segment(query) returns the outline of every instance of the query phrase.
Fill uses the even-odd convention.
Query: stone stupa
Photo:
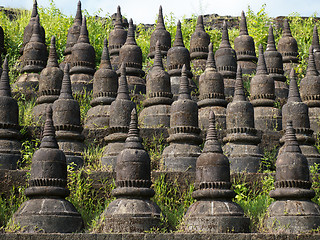
[[[159,40],[161,54],[161,58],[167,56],[167,53],[171,46],[171,37],[170,33],[166,30],[163,17],[162,6],[159,6],[159,11],[157,23],[155,29],[151,35],[150,40],[150,47],[148,57],[153,58],[155,57],[156,51],[156,45]]]
[[[107,145],[104,150],[103,156],[101,160],[102,165],[110,167],[115,170],[117,155],[124,149],[125,141],[127,137],[129,128],[130,120],[130,114],[133,108],[135,108],[135,103],[130,100],[126,76],[126,71],[125,64],[122,64],[121,69],[120,67],[121,73],[119,79],[117,95],[116,99],[112,102],[109,109],[110,113],[109,126],[110,134],[104,138]]]
[[[312,45],[309,50],[309,58],[307,70],[305,77],[300,81],[300,91],[302,100],[308,107],[309,114],[310,128],[316,133],[320,133],[320,77],[319,73],[316,68],[315,59],[314,57],[315,53]]]
[[[92,82],[93,76],[95,72],[95,51],[94,47],[90,44],[87,27],[86,22],[86,17],[83,17],[79,38],[78,36],[77,44],[76,42],[71,49],[71,57],[70,76],[72,87],[72,91],[75,93],[86,91],[91,91],[93,83]]]
[[[80,33],[82,22],[81,2],[80,0],[79,0],[77,5],[77,9],[76,14],[74,20],[74,22],[70,28],[69,28],[67,36],[66,47],[63,54],[64,54],[64,61],[60,64],[60,68],[63,70],[65,66],[66,63],[71,64],[72,62],[72,48],[77,42],[80,35]]]
[[[227,102],[224,95],[224,80],[222,76],[216,69],[214,58],[213,47],[211,42],[209,48],[209,52],[207,60],[206,67],[205,71],[200,75],[199,82],[199,101],[197,102],[199,109],[199,127],[203,129],[207,129],[209,125],[209,114],[212,110],[215,115],[217,120],[218,128],[226,129],[226,110]]]
[[[234,94],[234,88],[236,76],[237,68],[237,59],[235,50],[231,47],[229,40],[228,30],[226,21],[224,21],[223,24],[222,35],[222,39],[219,48],[215,53],[215,61],[217,70],[222,76],[224,80],[224,92],[225,96],[228,101],[231,101]]]
[[[274,107],[275,103],[275,83],[272,77],[268,74],[265,62],[264,54],[262,45],[260,43],[259,50],[259,56],[257,66],[256,75],[251,79],[250,86],[250,101],[254,108],[254,124],[255,128],[264,132],[269,131],[278,131],[282,129],[281,109]]]
[[[71,165],[72,164],[75,169],[81,168],[84,164],[83,152],[85,147],[84,142],[84,137],[82,134],[83,129],[81,125],[80,118],[80,107],[78,101],[74,99],[72,94],[71,83],[69,75],[69,65],[65,64],[64,75],[61,89],[59,97],[53,104],[53,119],[54,125],[56,132],[56,138],[60,149],[63,150],[66,157],[67,164]]]
[[[320,164],[320,155],[315,145],[315,140],[312,129],[310,128],[309,111],[308,105],[302,102],[296,80],[295,70],[292,67],[290,75],[290,80],[288,100],[286,104],[282,108],[282,127],[284,130],[286,126],[285,124],[288,120],[292,121],[293,127],[295,130],[297,140],[300,146],[301,151],[305,156],[309,162],[309,166],[313,166],[315,163]],[[280,139],[280,143],[285,143],[285,135]],[[280,153],[286,148],[283,145],[278,152]],[[309,67],[309,71],[311,70]]]
[[[293,38],[288,20],[289,19],[284,19],[283,26],[282,36],[279,41],[278,44],[278,50],[281,54],[283,59],[283,66],[285,74],[289,75],[291,70],[291,68],[295,67],[299,62],[298,55],[298,48],[297,41]]]
[[[11,95],[11,91],[9,81],[9,74],[8,61],[6,57],[3,64],[1,77],[0,82],[0,142],[0,169],[8,169],[13,170],[17,168],[17,163],[21,156],[20,149],[21,151],[21,145],[20,141],[22,136],[21,137],[19,122],[19,108],[17,102]]]
[[[36,105],[33,109],[33,116],[36,123],[44,123],[46,110],[48,106],[53,104],[53,102],[59,98],[62,83],[63,75],[63,71],[59,68],[56,50],[55,43],[55,38],[56,37],[52,36],[51,41],[49,56],[46,68],[43,69],[40,74],[39,83],[38,97],[36,101]]]
[[[156,52],[154,58],[154,63],[153,67],[149,70],[146,81],[146,98],[142,103],[144,107],[139,117],[144,128],[149,128],[170,127],[170,111],[171,103],[173,102],[172,97],[170,80],[170,76],[164,69],[161,56],[161,48],[160,41],[157,41],[156,48]]]
[[[120,67],[119,64],[119,54],[121,47],[125,44],[127,37],[127,32],[124,28],[122,18],[120,5],[119,7],[118,5],[117,10],[116,19],[114,25],[114,29],[110,32],[109,37],[109,43],[110,59],[112,67],[115,71]]]
[[[201,130],[198,126],[198,107],[196,102],[191,99],[189,84],[186,67],[185,64],[182,69],[182,74],[180,82],[180,86],[178,99],[171,104],[171,109],[169,137],[166,141],[170,144],[163,150],[162,157],[163,168],[168,171],[175,171],[179,172],[192,171],[194,172],[196,168],[196,162],[197,158],[200,154],[200,148],[199,146],[202,142],[200,135]]]
[[[198,200],[190,206],[187,211],[184,218],[184,231],[189,232],[214,233],[226,233],[230,232],[234,233],[243,232],[249,232],[250,220],[244,216],[244,212],[238,204],[232,201],[236,194],[231,188],[230,175],[230,167],[228,158],[224,155],[218,140],[215,124],[215,119],[214,114],[211,110],[209,118],[209,126],[203,151],[197,160],[196,167],[196,191],[192,192],[192,197]]]
[[[287,99],[288,95],[288,85],[286,82],[286,77],[284,76],[283,65],[282,55],[276,49],[272,26],[270,24],[269,29],[268,38],[266,50],[264,53],[265,60],[267,69],[269,76],[273,77],[275,88],[275,92],[276,100],[280,102],[281,105],[284,105]]]
[[[259,147],[258,146],[261,140],[257,135],[257,131],[254,126],[254,110],[252,105],[246,98],[244,91],[241,68],[238,64],[237,76],[235,86],[234,96],[232,102],[228,104],[226,112],[226,118],[227,136],[223,138],[225,152],[229,159],[230,163],[230,168],[232,172],[242,172],[255,173],[259,171],[261,159],[263,156]]]
[[[237,64],[241,67],[243,74],[252,74],[256,69],[256,65],[257,59],[255,51],[255,44],[253,39],[248,33],[246,18],[243,10],[241,14],[240,25],[240,31],[239,36],[234,39],[234,48],[236,52],[237,60]]]
[[[270,191],[270,196],[276,200],[268,208],[265,221],[266,228],[273,233],[281,232],[286,234],[291,233],[304,233],[320,227],[320,207],[315,203],[310,200],[315,196],[314,190],[311,190],[311,184],[309,173],[308,162],[306,158],[302,153],[296,138],[293,126],[293,122],[288,120],[286,124],[285,142],[283,151],[278,155],[276,163],[276,173],[274,185],[275,189]]]
[[[116,166],[116,189],[112,190],[112,195],[117,198],[110,203],[106,210],[101,214],[101,224],[103,232],[121,232],[125,233],[130,232],[143,232],[151,230],[149,229],[159,227],[161,210],[150,198],[154,196],[155,192],[151,187],[152,183],[151,178],[150,162],[151,162],[149,155],[144,149],[142,143],[142,138],[139,136],[138,121],[135,107],[131,113],[131,118],[128,135],[126,139],[124,148],[117,157]]]
[[[55,137],[55,132],[52,120],[52,111],[51,106],[48,106],[46,114],[46,120],[40,147],[33,155],[28,189],[25,190],[25,194],[29,199],[22,204],[18,210],[14,213],[13,218],[14,222],[20,226],[22,232],[33,233],[39,232],[50,233],[72,233],[81,231],[84,226],[81,216],[72,203],[64,199],[71,193],[67,187],[67,166],[65,154],[60,150]]]
[[[88,110],[85,122],[84,128],[95,129],[101,129],[109,127],[110,109],[110,105],[115,99],[117,94],[118,84],[118,77],[116,72],[112,68],[109,56],[107,38],[104,41],[104,46],[101,58],[100,68],[95,73],[93,79],[93,98],[90,102],[91,108]]]

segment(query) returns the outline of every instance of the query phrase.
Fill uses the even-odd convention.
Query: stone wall
[[[12,233],[8,234],[0,234],[0,240],[56,240],[152,240],[165,240],[163,239],[170,240],[315,240],[320,238],[319,234],[276,234],[257,234],[253,233],[249,234],[236,233],[236,234],[231,233],[221,234],[199,234],[191,233],[193,234],[175,233],[155,233],[127,234],[89,234],[85,233],[81,234],[44,234],[40,233],[36,234],[17,234]]]
[[[26,186],[27,182],[27,175],[28,171],[24,170],[0,170],[0,192],[5,195],[9,194],[13,187]],[[195,172],[173,172],[155,171],[151,171],[151,177],[153,182],[162,175],[164,175],[164,182],[172,183],[176,181],[180,191],[185,192],[189,188],[190,184],[194,183],[195,179]],[[111,184],[115,178],[115,172],[107,171],[93,171],[88,175],[87,173],[83,172],[82,176],[85,180],[88,177],[93,180],[92,187],[98,195],[102,194],[101,197],[106,193],[101,191],[106,184]],[[256,173],[243,173],[239,174],[231,174],[231,182],[236,181],[246,182],[248,188],[253,190],[258,193],[262,188],[262,179],[268,174]]]

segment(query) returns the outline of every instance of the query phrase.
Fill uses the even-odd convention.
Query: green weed
[[[191,204],[195,201],[191,195],[194,190],[194,184],[190,184],[188,189],[184,192],[181,192],[180,188],[176,180],[172,182],[165,181],[165,176],[163,173],[154,183],[154,189],[156,193],[153,199],[154,202],[159,206],[162,211],[161,224],[161,231],[173,231],[177,230],[182,222],[183,217],[185,213]]]
[[[80,171],[73,171],[72,167],[68,167],[68,187],[71,193],[67,199],[74,205],[81,215],[84,221],[85,225],[85,229],[94,229],[98,222],[99,217],[104,210],[113,199],[110,195],[111,190],[115,188],[115,184],[111,182],[111,184],[106,181],[99,190],[95,190],[92,185],[93,181],[90,177],[90,171],[78,170]]]
[[[20,229],[19,225],[13,222],[12,217],[13,215],[18,209],[23,202],[27,200],[27,198],[24,194],[24,193],[26,186],[21,186],[17,187],[13,186],[9,193],[2,193],[1,197],[0,198],[0,223],[2,227],[1,228],[6,230],[7,231],[11,232],[15,232]]]

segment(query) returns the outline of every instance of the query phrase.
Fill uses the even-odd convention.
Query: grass
[[[182,223],[183,217],[185,213],[188,208],[195,200],[191,196],[194,189],[194,184],[186,185],[190,187],[184,192],[181,191],[178,183],[176,179],[172,182],[165,181],[165,176],[163,173],[154,183],[154,189],[156,193],[154,197],[153,196],[153,201],[159,206],[162,212],[160,233],[161,232],[175,231],[178,230],[181,223]]]
[[[103,211],[113,199],[109,192],[116,186],[109,178],[102,181],[100,190],[93,188],[94,181],[90,176],[90,172],[103,169],[99,160],[102,156],[104,150],[94,142],[88,143],[84,155],[86,166],[78,171],[68,170],[69,177],[68,188],[72,191],[68,199],[72,202],[84,218],[86,232],[95,232],[99,227],[99,217]],[[237,194],[234,200],[244,209],[245,215],[251,219],[251,232],[263,232],[263,220],[268,206],[273,201],[268,194],[273,187],[274,178],[270,172],[274,171],[277,152],[277,147],[270,151],[265,151],[263,159],[263,166],[260,171],[268,174],[258,183],[250,183],[241,175],[233,181],[233,188]],[[189,183],[186,191],[181,191],[177,180],[168,182],[164,174],[154,181],[153,187],[156,193],[153,199],[162,209],[161,228],[154,231],[164,232],[177,231],[182,221],[184,214],[190,205],[195,201],[191,196],[195,186]],[[15,67],[20,56],[19,51],[22,45],[24,27],[29,23],[30,11],[21,11],[12,22],[0,11],[0,21],[5,33],[5,45],[9,62],[10,74],[10,82],[13,83],[20,74]],[[40,20],[46,31],[46,43],[48,47],[52,35],[56,36],[56,45],[59,63],[63,61],[63,53],[65,49],[67,32],[73,21],[73,17],[64,15],[52,1],[48,8],[39,8]],[[296,68],[298,75],[298,82],[305,76],[309,46],[312,40],[312,32],[314,24],[320,27],[320,22],[315,21],[315,15],[305,19],[296,14],[289,15],[292,34],[296,38],[299,49],[299,63]],[[30,169],[33,154],[39,146],[40,139],[27,139],[28,127],[40,125],[33,121],[32,110],[35,105],[35,99],[27,100],[24,95],[16,97],[19,107],[19,122],[22,127],[21,132],[23,136],[22,149],[22,159],[19,165],[20,169]],[[83,13],[87,18],[90,43],[94,46],[96,53],[96,66],[98,70],[104,39],[108,37],[112,27],[111,17],[107,15],[102,18],[91,17],[84,9]],[[0,224],[8,231],[16,231],[16,226],[10,220],[11,216],[26,199],[24,195],[25,186],[14,187],[11,191],[0,196]],[[259,44],[266,47],[269,24],[273,24],[273,19],[267,15],[264,4],[259,11],[255,13],[249,6],[246,14],[249,33],[254,39],[257,53]],[[143,144],[151,157],[151,170],[158,170],[162,152],[167,144],[163,136],[157,137],[153,136],[148,140],[144,140]],[[142,25],[138,25],[136,29],[137,43],[142,48],[143,58],[143,68],[147,73],[153,61],[147,57],[150,45],[150,39],[153,29],[147,29]],[[183,37],[185,45],[189,50],[191,36],[195,29],[197,16],[193,15],[190,19],[182,18],[181,20]],[[87,112],[90,108],[90,102],[92,98],[92,92],[85,92],[84,94],[73,96],[79,101],[81,116],[81,123],[84,123]],[[317,196],[312,200],[320,205],[320,181],[318,166],[313,166],[311,170],[313,181],[313,187]],[[221,39],[221,31],[206,25],[206,30],[210,36],[214,51],[218,49]],[[171,35],[172,45],[175,37],[177,19],[172,13],[165,16],[166,28]],[[235,38],[239,35],[239,28],[229,29],[230,42],[232,46]],[[282,34],[280,29],[274,28],[275,40],[277,44]],[[136,102],[138,113],[143,109],[141,101],[137,99],[131,99]],[[250,95],[249,81],[245,81],[244,85],[246,89],[246,94]],[[201,70],[195,73],[201,75]],[[248,75],[247,80],[254,75]],[[317,146],[320,150],[319,141]]]

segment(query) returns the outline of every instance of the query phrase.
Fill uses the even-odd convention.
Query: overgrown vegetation
[[[87,143],[87,148],[84,153],[86,165],[83,169],[76,171],[69,169],[69,187],[71,194],[68,198],[76,207],[82,215],[86,227],[85,231],[91,232],[99,229],[99,216],[113,199],[109,193],[116,185],[108,179],[101,183],[102,187],[98,190],[92,187],[93,181],[90,177],[90,172],[103,169],[99,160],[103,153],[103,148],[94,143]],[[273,200],[268,195],[273,186],[274,179],[271,171],[275,171],[275,163],[277,152],[277,147],[270,151],[265,151],[261,171],[266,174],[259,183],[250,183],[240,175],[234,178],[233,187],[237,195],[234,200],[244,209],[245,213],[251,220],[251,231],[256,232],[264,231],[262,223],[267,208]],[[153,187],[156,193],[153,199],[162,209],[162,227],[153,231],[165,232],[178,230],[185,212],[194,201],[191,196],[195,186],[191,183],[185,191],[181,191],[177,181],[169,182],[165,180],[165,176],[161,175],[154,183]],[[5,46],[9,63],[11,84],[15,81],[19,73],[15,67],[19,60],[19,50],[22,45],[24,27],[29,23],[30,11],[21,11],[14,21],[10,21],[4,13],[0,13],[0,23],[4,30],[5,36]],[[48,8],[39,8],[41,23],[46,31],[46,42],[48,47],[52,35],[56,36],[56,46],[60,63],[62,61],[65,48],[67,32],[73,21],[73,17],[65,15],[55,6],[53,0]],[[289,16],[292,33],[298,42],[300,62],[296,68],[299,82],[305,75],[308,51],[312,38],[312,31],[315,23],[319,28],[320,23],[315,20],[315,15],[305,19],[295,14]],[[102,51],[103,41],[109,34],[112,28],[112,21],[109,15],[102,18],[90,16],[84,11],[87,20],[90,42],[94,47],[96,52],[96,64],[98,68]],[[0,196],[0,224],[8,231],[16,231],[16,226],[8,220],[26,198],[24,194],[25,186],[14,188],[10,192]],[[267,42],[268,27],[274,20],[267,15],[264,4],[260,11],[256,13],[249,7],[246,13],[249,33],[255,40],[257,50],[260,43],[265,47]],[[22,135],[26,135],[30,126],[37,126],[40,124],[33,121],[32,110],[35,105],[35,99],[28,100],[22,95],[17,98],[20,111],[19,119]],[[151,158],[151,168],[159,171],[159,164],[162,152],[166,145],[165,139],[161,136],[160,138],[153,137],[150,141],[144,140],[144,145]],[[141,48],[143,53],[143,67],[147,72],[153,61],[147,58],[152,28],[147,29],[142,25],[138,25],[136,29],[137,43]],[[26,139],[22,144],[22,159],[19,165],[19,169],[30,169],[33,154],[39,146],[40,139],[30,139]],[[189,49],[191,35],[194,31],[196,23],[196,16],[192,16],[191,19],[181,19],[183,37],[185,45]],[[89,110],[93,92],[86,92],[82,94],[73,96],[79,101],[81,112],[81,122],[84,123],[87,112]],[[320,177],[317,165],[311,171],[313,178],[313,187],[316,192],[316,196],[313,200],[320,205]],[[176,24],[178,19],[171,13],[165,17],[166,28],[170,32],[173,44],[175,38]],[[213,29],[207,26],[206,30],[210,36],[214,51],[218,49],[221,39],[221,33],[219,29]],[[238,28],[229,29],[229,36],[232,47],[235,38],[240,33]],[[274,27],[275,40],[277,44],[281,36],[281,30]],[[250,95],[249,81],[244,81],[247,95]],[[141,101],[135,100],[139,113],[142,109]],[[247,76],[248,79],[253,76]]]

